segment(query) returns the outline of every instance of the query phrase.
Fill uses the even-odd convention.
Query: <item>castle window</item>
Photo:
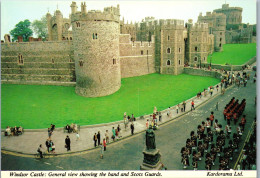
[[[179,48],[179,54],[181,52],[181,48]]]
[[[54,64],[54,59],[52,57],[51,61],[52,59],[52,64]]]
[[[179,60],[179,65],[181,65],[181,60]]]
[[[220,38],[220,43],[222,40],[222,38]]]
[[[167,48],[167,53],[170,54],[171,53],[171,49],[169,48]]]
[[[148,49],[147,51],[147,56],[148,54]]]
[[[80,22],[76,22],[76,27],[80,27]]]
[[[221,47],[222,46],[220,42],[219,47]]]
[[[197,61],[199,59],[196,57],[195,56],[194,61]]]
[[[98,37],[97,32],[95,35],[95,39],[99,38]]]
[[[93,32],[93,39],[95,39],[95,34]]]
[[[195,51],[197,52],[198,51],[198,47],[195,47]]]
[[[143,50],[141,50],[141,55],[143,55]]]
[[[83,67],[83,61],[81,59],[79,62],[79,66],[82,67]]]
[[[167,66],[170,66],[171,65],[171,61],[169,60],[167,60]]]
[[[206,57],[204,57],[204,61],[206,61]]]
[[[70,40],[72,40],[72,37],[70,37]]]
[[[24,65],[23,57],[20,53],[18,56],[18,65]]]
[[[116,59],[113,59],[113,64],[116,64]]]
[[[168,42],[170,40],[170,36],[168,34]]]

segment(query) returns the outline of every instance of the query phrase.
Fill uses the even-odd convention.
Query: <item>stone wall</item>
[[[75,82],[75,78],[74,59],[73,52],[71,49],[71,42],[68,41],[64,42],[32,42],[10,43],[6,43],[2,44],[1,55],[1,77],[2,81],[6,83],[16,81],[16,83],[23,83],[30,80],[30,83],[37,82],[47,82],[51,81],[60,83],[61,82]]]
[[[199,69],[195,69],[190,67],[185,67],[184,69],[184,73],[191,75],[205,76],[210,77],[214,77],[220,79],[221,75],[219,72],[215,71],[211,71]]]
[[[131,37],[129,34],[121,34],[119,39],[120,53],[121,76],[123,78],[131,77],[149,74],[151,73],[155,73],[154,48],[154,39],[150,42],[146,42],[136,41],[134,42],[130,41]]]

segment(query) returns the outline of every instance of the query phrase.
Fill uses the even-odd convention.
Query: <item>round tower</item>
[[[51,24],[52,17],[50,13],[48,12],[46,15],[47,22],[48,34],[48,41],[52,41],[52,22]]]
[[[54,39],[60,41],[62,40],[62,36],[63,20],[63,16],[60,10],[57,9],[55,12],[54,17],[53,25],[53,29],[55,32],[51,34],[56,36],[55,38],[57,39]]]
[[[86,12],[86,5],[82,3],[81,12],[77,12],[74,8],[71,15],[71,20],[73,35],[73,44],[75,64],[76,82],[76,87],[75,92],[79,95],[87,97],[99,97],[109,95],[120,89],[121,83],[120,61],[119,56],[119,37],[120,31],[119,20],[119,8],[111,7],[104,9],[104,12],[94,11]],[[75,6],[75,2],[72,7],[73,9]]]

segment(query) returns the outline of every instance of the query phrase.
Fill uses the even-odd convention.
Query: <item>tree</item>
[[[44,16],[39,20],[34,20],[32,24],[32,27],[34,32],[37,36],[42,38],[44,42],[46,40],[48,32],[47,27],[47,20],[45,16]]]
[[[18,35],[23,37],[23,41],[28,41],[28,39],[31,35],[32,37],[33,32],[30,28],[31,22],[27,19],[23,21],[21,21],[17,24],[16,25],[14,29],[10,31],[11,36],[13,37],[13,41],[17,40]]]

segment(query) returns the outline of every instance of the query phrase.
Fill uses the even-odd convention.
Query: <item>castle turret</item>
[[[71,7],[70,5],[71,9],[71,13],[74,14],[77,12],[77,7],[76,2],[72,2]]]
[[[53,29],[55,33],[51,33],[53,34],[53,39],[60,41],[62,40],[62,34],[63,20],[63,16],[61,12],[59,11],[61,10],[56,10],[55,14],[54,15],[54,20]]]
[[[52,17],[50,13],[48,12],[46,15],[47,22],[48,34],[48,41],[52,41],[52,24],[51,20],[52,22]]]
[[[73,44],[75,64],[76,82],[76,93],[82,96],[91,97],[97,97],[109,95],[119,90],[121,83],[120,61],[119,54],[119,37],[120,31],[119,21],[120,23],[119,9],[112,7],[106,7],[103,12],[91,10],[84,14],[84,7],[82,12],[72,13],[71,20],[73,35]],[[73,2],[72,4],[73,8],[75,5]]]

